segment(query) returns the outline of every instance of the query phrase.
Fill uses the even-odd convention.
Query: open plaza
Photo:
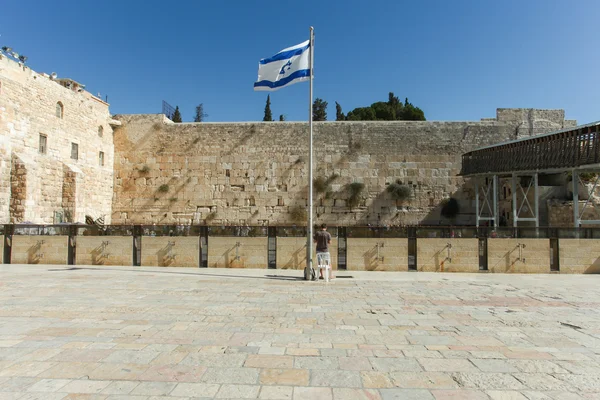
[[[0,267],[0,399],[54,400],[63,399],[126,400],[219,398],[224,399],[408,399],[536,400],[596,399],[600,397],[600,290],[596,276],[535,274],[523,275],[339,271],[337,279],[328,283],[303,281],[301,271],[277,270],[34,265],[4,265]]]

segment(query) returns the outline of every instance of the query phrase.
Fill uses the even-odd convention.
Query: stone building
[[[114,152],[112,124],[119,122],[111,120],[107,103],[85,91],[82,85],[70,79],[58,79],[53,76],[38,73],[0,52],[0,223],[21,222],[43,223],[74,222],[83,222],[86,214],[95,217],[106,216],[105,221],[110,222],[113,187],[113,156]]]
[[[175,124],[161,115],[122,115],[111,118],[107,103],[89,93],[78,82],[38,73],[4,55],[0,55],[0,223],[17,222],[48,223],[67,221],[84,222],[86,214],[96,218],[104,215],[106,223],[125,224],[181,223],[186,224],[303,224],[306,218],[307,194],[307,122],[189,123]],[[375,224],[474,224],[474,190],[459,177],[462,154],[479,147],[574,126],[576,121],[565,120],[564,110],[498,109],[496,117],[473,122],[315,122],[315,221],[342,225]],[[443,202],[451,196],[459,200],[460,214],[450,222],[439,215]],[[402,186],[403,197],[394,197],[386,189],[391,185]]]

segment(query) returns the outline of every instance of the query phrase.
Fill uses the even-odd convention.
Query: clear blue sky
[[[6,45],[29,57],[28,64],[35,70],[74,79],[87,85],[88,90],[108,97],[112,113],[160,113],[162,99],[180,107],[185,121],[192,121],[195,104],[204,103],[210,121],[261,121],[267,93],[253,91],[259,59],[308,39],[309,25],[315,26],[315,95],[329,102],[329,119],[335,119],[334,101],[339,101],[345,112],[386,98],[390,91],[422,108],[428,120],[477,120],[483,117],[494,117],[497,107],[565,108],[568,118],[584,123],[600,120],[600,0],[411,1],[305,0],[300,2],[235,0],[227,1],[171,1],[137,0],[103,1],[63,0],[41,1],[3,0],[0,9],[0,46]],[[306,120],[308,112],[308,83],[301,83],[271,94],[273,115],[285,114],[289,120]]]

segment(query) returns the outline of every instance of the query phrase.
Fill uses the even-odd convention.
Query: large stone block
[[[386,271],[408,271],[408,239],[404,238],[347,238],[347,270]]]
[[[490,272],[509,273],[550,273],[550,244],[549,239],[518,239],[490,238],[488,241],[488,269]]]
[[[76,239],[76,265],[104,265],[133,266],[133,240],[132,236],[78,236]]]
[[[596,239],[559,239],[559,268],[561,273],[582,273],[587,274],[591,273],[595,274],[600,273],[600,240]]]
[[[230,237],[212,236],[208,238],[208,266],[212,268],[256,268],[263,269],[268,267],[267,261],[268,243],[267,237]]]
[[[433,272],[479,272],[478,244],[478,239],[458,238],[439,239],[423,238],[417,239],[417,267],[418,271]]]
[[[37,236],[13,235],[12,240],[12,249],[11,264],[51,264],[66,265],[68,260],[68,236]]]
[[[200,242],[199,237],[173,237],[167,236],[153,237],[143,236],[141,243],[142,248],[141,265],[144,266],[176,267],[189,267],[198,268],[200,257]]]

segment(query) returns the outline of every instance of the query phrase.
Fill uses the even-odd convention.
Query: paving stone
[[[455,372],[468,372],[473,371],[475,372],[479,370],[471,363],[467,360],[461,359],[437,359],[423,358],[418,361],[423,367],[425,371]]]
[[[453,373],[452,377],[461,387],[485,390],[521,390],[526,388],[522,383],[509,374],[493,373]]]
[[[154,381],[177,382],[198,382],[205,373],[208,367],[196,367],[184,365],[152,365],[145,372],[140,375],[137,379],[144,381]]]
[[[353,388],[357,388],[362,386],[362,384],[359,372],[355,371],[331,370],[315,370],[311,372],[310,386],[340,387]]]
[[[333,393],[331,388],[325,388],[303,387],[294,387],[293,396],[293,400],[333,400]]]
[[[396,371],[409,372],[415,372],[422,371],[422,369],[418,362],[414,359],[381,358],[370,357],[369,360],[375,370],[381,372],[392,372]]]
[[[225,384],[227,385],[222,385],[215,398],[223,398],[230,399],[234,398],[238,399],[257,398],[260,390],[260,386],[246,385],[237,385]]]
[[[542,373],[516,373],[512,375],[518,380],[524,384],[527,388],[535,390],[546,390],[573,391],[572,385],[562,380],[560,380],[551,375]],[[600,376],[597,381],[600,382]]]
[[[295,357],[294,364],[294,368],[307,369],[325,369],[330,370],[339,368],[339,362],[337,358],[333,357]]]
[[[333,400],[379,400],[382,398],[376,389],[363,389],[341,388],[333,388]]]
[[[42,379],[29,387],[27,390],[29,392],[59,392],[62,387],[71,382],[70,380],[66,379]]]
[[[363,384],[363,387],[368,388],[390,388],[394,387],[394,385],[391,380],[391,379],[387,373],[378,372],[374,371],[361,371],[360,373]]]
[[[380,393],[383,400],[434,400],[433,396],[428,390],[420,389],[380,389]]]
[[[469,359],[477,368],[483,372],[508,373],[515,372],[519,372],[519,369],[514,366],[507,361],[503,360],[489,359]]]
[[[200,398],[204,397],[209,398],[213,398],[217,393],[221,385],[216,384],[196,383],[178,383],[169,395],[180,397],[184,397],[184,396],[196,398]]]
[[[405,372],[393,372],[389,374],[392,381],[395,386],[401,388],[416,388],[439,389],[447,389],[460,388],[456,381],[454,381],[451,375],[447,373],[431,372],[421,372],[417,373]]]
[[[291,356],[277,356],[255,355],[250,355],[246,360],[244,365],[245,367],[268,368],[292,368],[294,364],[294,358]]]
[[[159,396],[168,395],[175,387],[177,383],[167,382],[142,382],[132,390],[131,395],[154,395]]]
[[[279,400],[292,399],[293,393],[293,387],[287,386],[262,386],[260,390],[259,399]]]
[[[514,391],[488,391],[487,393],[492,400],[528,400],[524,395],[518,392]]]
[[[431,390],[435,400],[489,400],[489,398],[484,392],[475,390]]]
[[[340,369],[344,370],[363,371],[372,371],[373,368],[367,357],[338,357]]]
[[[130,393],[140,382],[136,381],[112,381],[107,387],[102,390],[101,394],[112,395],[126,395]]]
[[[63,387],[61,389],[62,392],[67,393],[74,393],[95,394],[99,393],[111,383],[110,381],[84,380],[73,380]]]
[[[111,353],[105,357],[101,360],[106,363],[112,363],[135,364],[148,364],[160,354],[157,352],[140,351],[132,350],[116,350],[114,351],[108,351]]]
[[[256,384],[258,381],[259,369],[253,368],[208,368],[207,370],[201,379],[202,382],[220,384],[232,383],[243,384]]]
[[[309,385],[309,371],[301,369],[265,369],[260,372],[259,381],[261,385],[282,385],[305,386]]]

